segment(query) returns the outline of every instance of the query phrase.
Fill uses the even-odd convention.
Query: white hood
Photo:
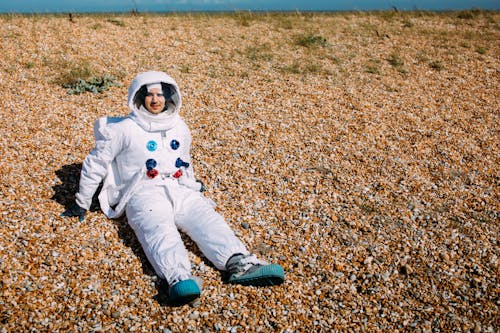
[[[128,92],[128,105],[131,111],[130,117],[142,127],[145,131],[154,131],[167,130],[175,126],[180,119],[179,113],[182,104],[182,100],[179,88],[175,80],[165,73],[157,71],[147,71],[139,74],[135,77],[130,86]],[[174,87],[174,92],[171,97],[173,104],[169,108],[169,109],[159,114],[153,114],[149,112],[143,107],[137,108],[134,102],[135,95],[143,85],[158,83],[162,82]]]

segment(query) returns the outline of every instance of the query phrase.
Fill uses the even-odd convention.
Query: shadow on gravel
[[[57,177],[62,182],[53,186],[54,194],[51,199],[64,206],[64,210],[68,208],[75,200],[75,195],[78,190],[80,175],[82,167],[82,163],[75,163],[73,164],[65,165],[55,172]],[[99,210],[99,205],[97,197],[97,193],[100,191],[100,187],[94,196],[90,209],[90,211],[95,212]]]
[[[61,211],[61,213],[73,203],[78,190],[81,171],[82,167],[82,163],[72,163],[74,164],[65,165],[55,172],[60,182],[60,183],[53,186],[54,195],[50,198],[65,207]],[[128,224],[125,216],[112,220],[115,226],[117,233],[124,245],[132,249],[136,257],[140,259],[143,274],[150,276],[157,276],[145,254],[140,243],[131,227]],[[172,306],[168,301],[168,284],[165,280],[158,278],[155,283],[158,294],[153,297],[159,304]],[[187,250],[202,258],[205,264],[215,269],[212,263],[207,260],[199,250],[195,243],[186,235],[182,233],[180,233]],[[100,211],[100,206],[98,201],[98,197],[101,187],[100,185],[93,198],[91,206],[89,210],[92,212]]]

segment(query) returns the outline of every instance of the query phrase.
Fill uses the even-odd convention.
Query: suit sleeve
[[[95,147],[84,160],[81,173],[79,185],[79,190],[76,196],[76,202],[81,208],[89,209],[92,202],[92,199],[99,185],[106,175],[109,166],[121,149],[122,145],[122,138],[119,132],[113,130],[112,126],[108,126],[105,128],[101,129],[100,135],[96,136]]]

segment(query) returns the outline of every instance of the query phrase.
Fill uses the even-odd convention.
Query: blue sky
[[[418,0],[322,0],[0,0],[0,13],[33,13],[56,12],[94,12],[127,11],[137,8],[140,12],[153,11],[185,11],[222,10],[226,11],[241,10],[262,10],[266,11],[279,10],[298,10],[302,11],[313,10],[365,10],[390,9],[394,6],[401,10],[423,9],[428,10],[468,9],[475,8],[500,10],[500,0]]]

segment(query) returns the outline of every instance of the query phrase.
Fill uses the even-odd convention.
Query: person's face
[[[145,107],[149,112],[154,114],[158,114],[162,112],[165,106],[165,98],[161,89],[157,88],[154,88],[149,90],[145,98]]]

